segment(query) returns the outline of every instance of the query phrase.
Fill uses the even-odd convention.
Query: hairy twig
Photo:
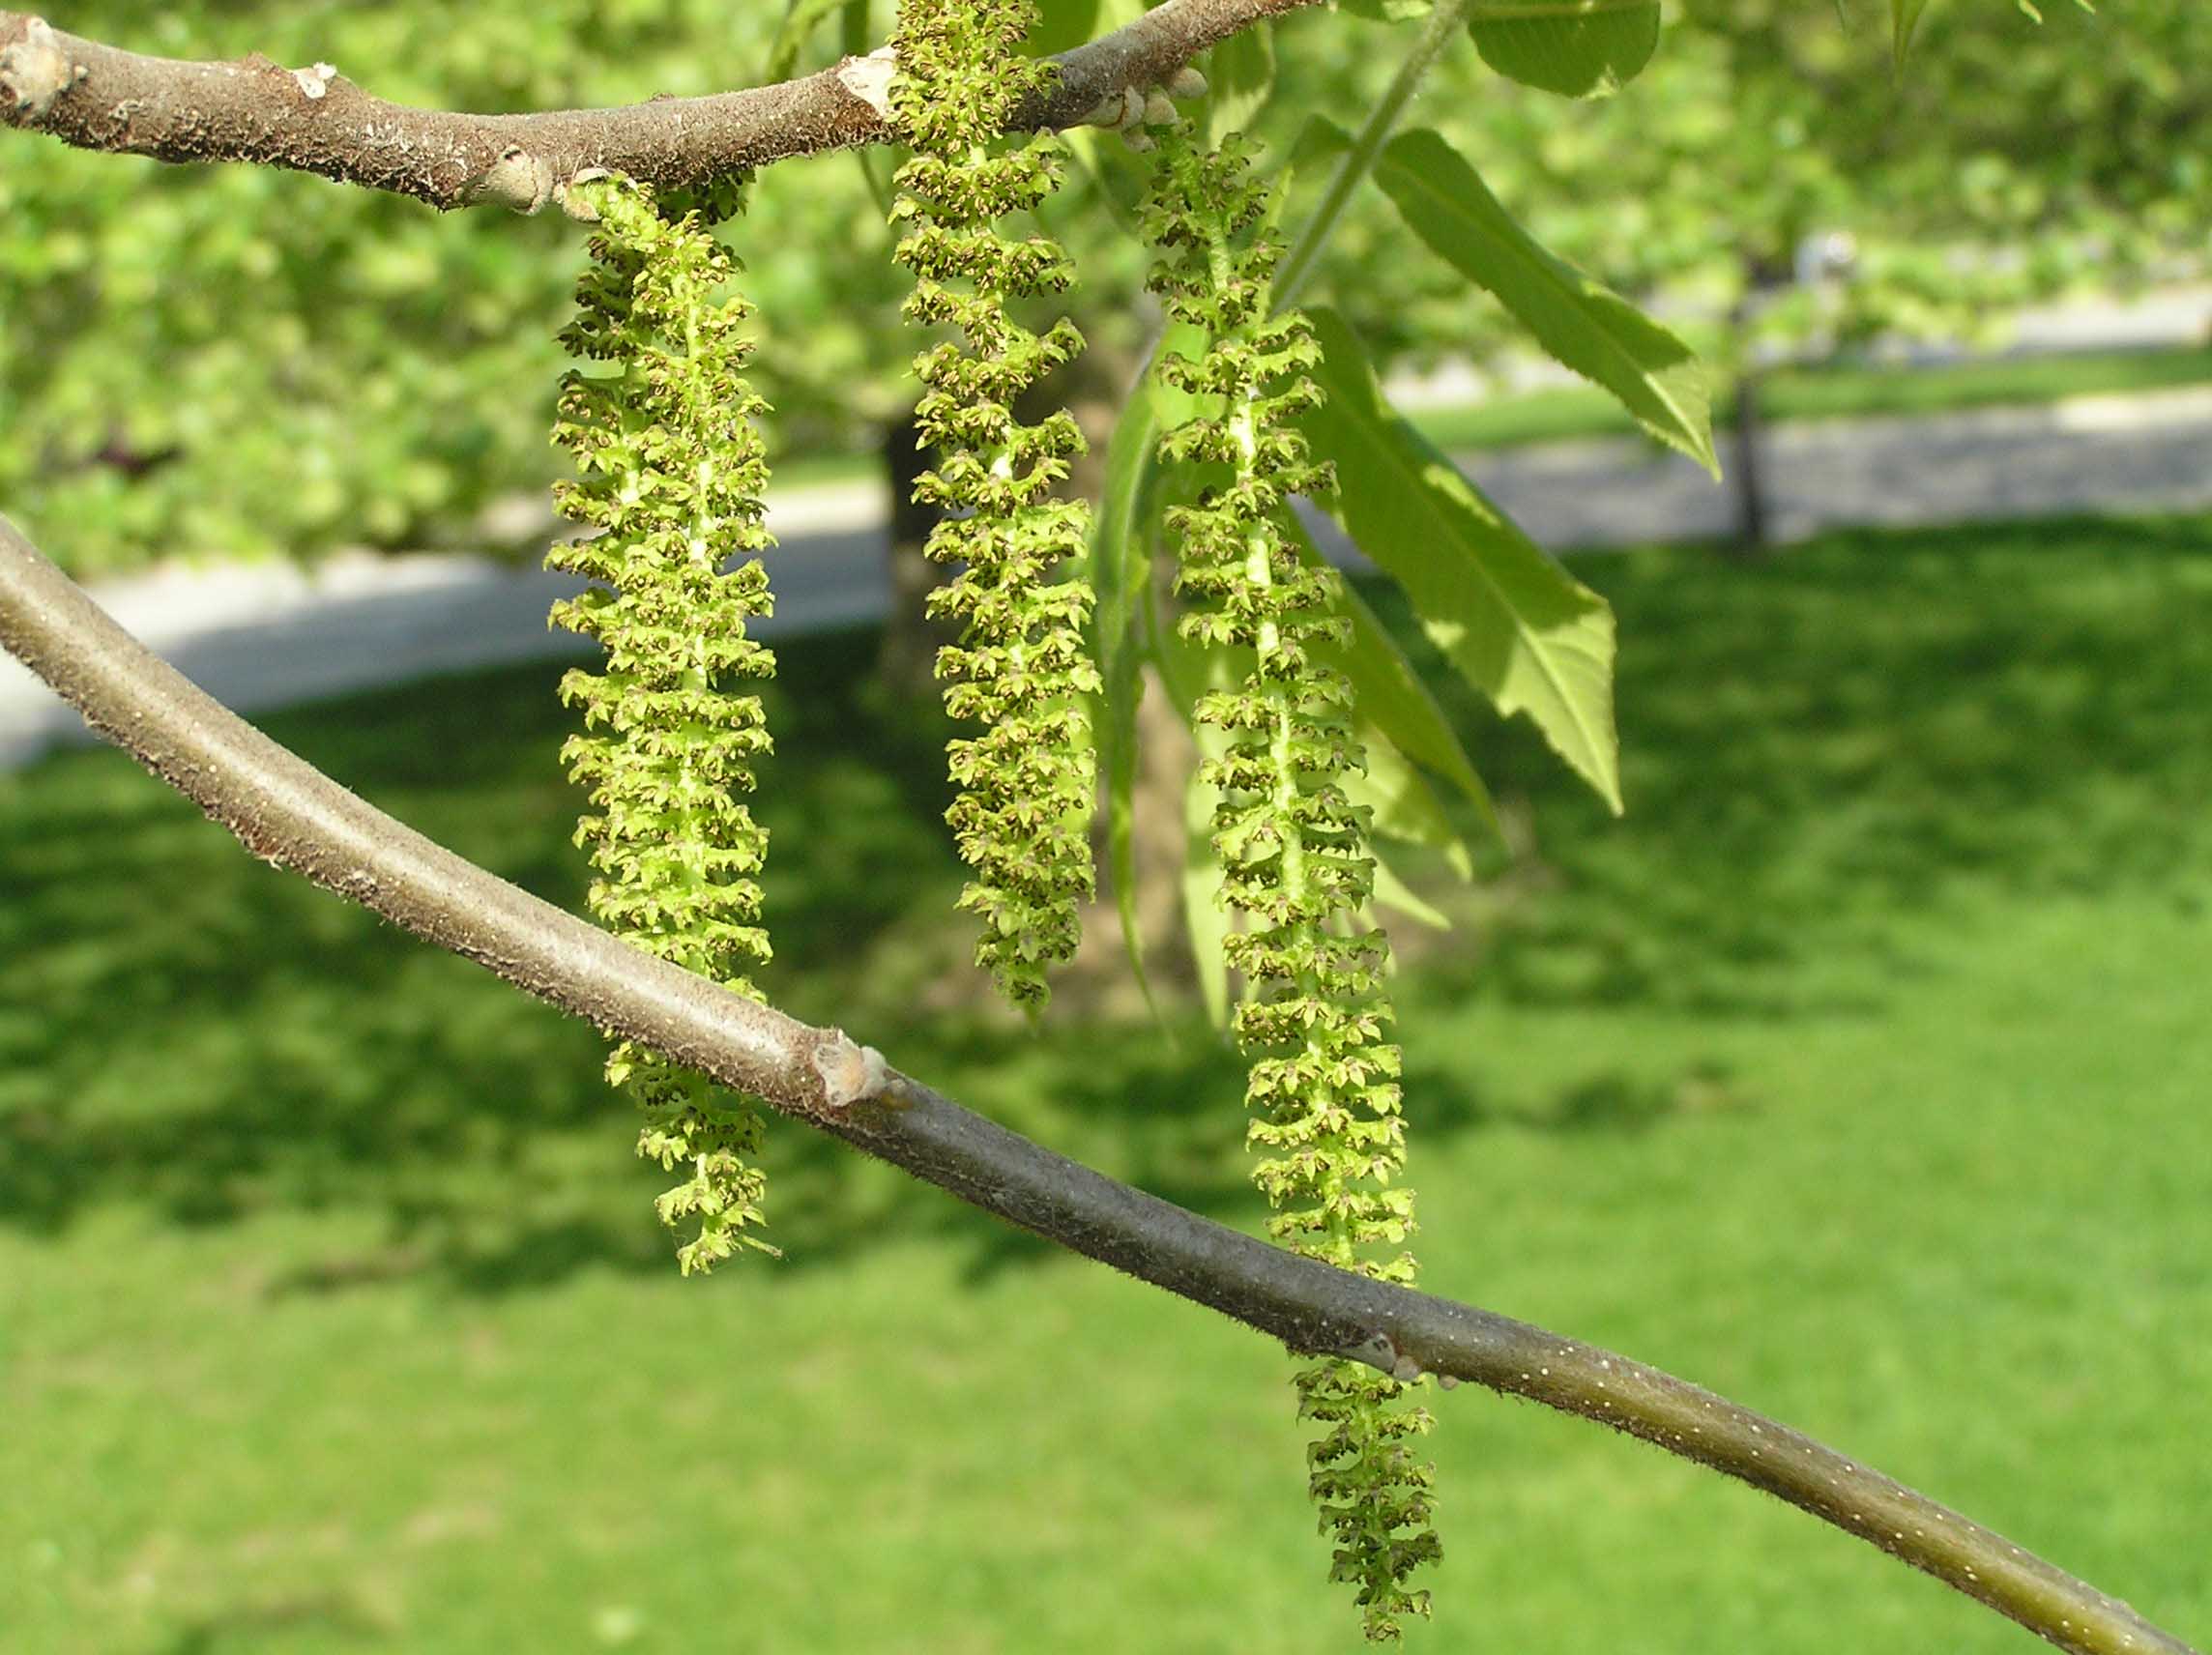
[[[1740,1406],[1622,1356],[1496,1314],[1347,1272],[1269,1245],[1109,1178],[956,1106],[835,1030],[815,1029],[651,956],[467,862],[381,813],[229,712],[133,639],[0,517],[0,643],[80,711],[90,724],[231,830],[255,856],[294,870],[554,1004],[720,1080],[1042,1237],[1213,1309],[1303,1351],[1344,1353],[1410,1381],[1423,1375],[1480,1383],[1620,1431],[1762,1489],[1932,1575],[2060,1646],[2086,1655],[2192,1655],[2188,1648],[2119,1602],[1885,1476]]]
[[[667,190],[792,157],[892,139],[888,118],[888,57],[883,51],[779,84],[689,99],[665,98],[624,108],[492,115],[417,109],[377,99],[327,63],[287,69],[257,53],[227,63],[188,62],[142,55],[64,33],[26,14],[0,10],[0,124],[40,131],[77,147],[185,162],[246,161],[303,171],[410,196],[445,210],[486,201],[536,213],[580,174],[604,168]],[[1317,0],[1168,0],[1131,24],[1060,57],[1057,83],[1019,104],[1009,131],[1080,125],[1108,101],[1162,84],[1197,54],[1231,35]]]

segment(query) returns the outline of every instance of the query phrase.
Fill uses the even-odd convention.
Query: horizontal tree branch
[[[607,168],[662,188],[684,187],[787,158],[892,139],[883,101],[890,65],[884,52],[779,84],[689,99],[662,98],[624,108],[489,115],[417,109],[377,99],[326,63],[289,70],[257,53],[228,63],[189,62],[143,55],[60,32],[31,15],[0,10],[0,124],[39,131],[83,149],[149,156],[171,162],[244,161],[293,169],[410,196],[445,210],[489,201],[535,213],[581,172]],[[1016,112],[1008,131],[1058,129],[1079,124],[1109,100],[1162,85],[1198,53],[1241,30],[1318,0],[1168,0],[1125,27],[1061,56],[1058,83]]]
[[[2187,1647],[2116,1601],[1911,1490],[1755,1412],[1626,1357],[1473,1307],[1350,1274],[1272,1246],[1107,1177],[960,1108],[834,1030],[814,1029],[651,956],[469,863],[383,814],[236,717],[140,645],[0,517],[0,643],[78,709],[92,726],[224,825],[257,857],[293,870],[614,1034],[635,1039],[1034,1234],[1231,1317],[1297,1350],[1351,1355],[1409,1380],[1422,1374],[1477,1382],[1615,1429],[1759,1487],[1932,1575],[2066,1649],[2088,1655],[2191,1655]]]

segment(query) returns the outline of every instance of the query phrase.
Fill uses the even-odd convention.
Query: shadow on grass
[[[1520,724],[1502,726],[1440,681],[1499,793],[1527,798],[1555,877],[1478,940],[1408,973],[1401,993],[1432,1007],[1470,997],[1713,1018],[1879,1010],[1919,970],[1894,923],[1972,885],[2032,897],[2132,884],[2204,898],[2212,760],[2212,529],[2196,520],[1833,537],[1751,569],[1682,551],[1590,561],[1582,569],[1619,611],[1629,822],[1609,823]],[[344,1207],[377,1214],[382,1238],[359,1251],[273,1261],[273,1291],[327,1293],[415,1275],[471,1293],[525,1291],[589,1268],[664,1271],[671,1245],[649,1218],[656,1172],[626,1163],[629,1123],[599,1084],[597,1035],[293,879],[255,864],[182,802],[110,754],[67,754],[0,786],[0,1225],[49,1234],[106,1205],[171,1226],[225,1224],[262,1213]],[[1196,1027],[1054,1027],[1048,1042],[985,1018],[925,1009],[960,874],[943,832],[942,724],[928,707],[878,705],[863,683],[872,641],[851,634],[787,644],[770,711],[780,744],[758,806],[771,832],[772,981],[795,1013],[856,1026],[973,1106],[1147,1189],[1251,1229],[1263,1218],[1243,1168],[1240,1062]],[[556,755],[569,721],[535,668],[360,698],[271,720],[276,736],[425,832],[551,900],[577,907],[585,876]],[[784,1129],[771,1134],[773,1231],[798,1269],[830,1263],[890,1234],[960,1234],[977,1277],[1024,1263],[1045,1250],[916,1184],[860,1176],[840,1146]],[[1463,1065],[1413,1050],[1409,1087],[1430,1141],[1499,1125],[1572,1133],[1643,1133],[1731,1097],[1726,1071],[1700,1067],[1673,1081],[1587,1074],[1533,1111],[1503,1116]]]
[[[1629,817],[1610,823],[1519,720],[1502,727],[1450,682],[1439,684],[1495,791],[1526,801],[1557,882],[1545,900],[1514,910],[1458,973],[1444,965],[1423,992],[1480,991],[1522,1002],[1665,1008],[1689,1014],[1774,1018],[1815,1010],[1875,1012],[1920,969],[1893,933],[1898,915],[1932,910],[1968,886],[2026,897],[2136,886],[2165,889],[2181,905],[2203,900],[2212,859],[2204,809],[2212,778],[2212,523],[2191,519],[1989,525],[1954,531],[1830,536],[1757,567],[1732,567],[1697,551],[1661,551],[1582,562],[1576,571],[1614,600],[1622,635],[1618,699]],[[1849,973],[1822,969],[1837,954],[1851,957]]]

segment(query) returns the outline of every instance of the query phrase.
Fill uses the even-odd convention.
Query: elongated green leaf
[[[1365,770],[1347,772],[1342,781],[1348,797],[1372,812],[1372,835],[1377,846],[1386,841],[1422,846],[1439,852],[1461,880],[1471,880],[1473,871],[1470,850],[1423,774],[1390,741],[1372,726],[1361,726],[1358,733],[1367,762]]]
[[[1358,338],[1334,311],[1319,306],[1310,312],[1324,358],[1315,373],[1327,394],[1301,421],[1318,456],[1335,463],[1339,487],[1329,507],[1359,548],[1406,590],[1427,632],[1463,675],[1505,713],[1526,712],[1563,759],[1617,812],[1622,808],[1613,708],[1614,619],[1609,606],[1532,542],[1422,437],[1387,407]]]
[[[1149,1006],[1153,1004],[1138,917],[1133,799],[1138,767],[1138,711],[1142,691],[1140,623],[1150,577],[1150,519],[1154,505],[1148,485],[1156,471],[1157,414],[1147,383],[1128,400],[1109,441],[1102,496],[1091,521],[1088,573],[1096,598],[1092,614],[1092,653],[1103,681],[1094,723],[1106,791],[1108,864],[1124,944],[1134,974]]]
[[[1154,615],[1150,631],[1152,657],[1171,704],[1192,732],[1200,758],[1186,783],[1184,801],[1185,852],[1181,882],[1185,924],[1204,1002],[1213,1027],[1226,1028],[1229,1014],[1229,973],[1225,945],[1232,920],[1221,899],[1221,866],[1213,842],[1217,791],[1201,777],[1205,763],[1226,752],[1227,739],[1220,731],[1195,721],[1196,703],[1208,690],[1229,684],[1245,669],[1229,651],[1200,651],[1177,635],[1172,622]]]
[[[849,56],[865,55],[871,48],[872,34],[871,17],[871,0],[846,0],[840,18],[840,42],[842,53]]]
[[[1376,905],[1392,909],[1432,929],[1446,930],[1451,929],[1451,921],[1447,915],[1414,892],[1380,854],[1375,871],[1373,900]]]
[[[1497,72],[1523,83],[1569,97],[1604,96],[1618,89],[1642,71],[1656,49],[1661,20],[1660,0],[1475,0],[1470,10],[1468,27],[1483,59]]]
[[[1202,777],[1203,763],[1189,776],[1185,797],[1186,852],[1182,882],[1185,921],[1203,1001],[1210,1022],[1217,1030],[1228,1026],[1230,1003],[1226,941],[1232,921],[1221,898],[1222,873],[1214,843],[1213,818],[1218,792]],[[1203,728],[1198,732],[1202,757],[1215,757],[1221,742],[1215,732]]]
[[[1470,281],[1492,293],[1559,363],[1611,392],[1647,431],[1720,475],[1711,438],[1709,383],[1704,367],[1685,342],[1610,290],[1539,246],[1499,203],[1471,166],[1436,131],[1423,129],[1399,134],[1384,150],[1375,176],[1412,231]]]
[[[1492,799],[1447,717],[1387,629],[1351,583],[1340,578],[1334,584],[1340,611],[1351,623],[1351,639],[1342,647],[1324,642],[1313,646],[1314,656],[1344,674],[1355,694],[1355,716],[1370,750],[1382,743],[1393,750],[1383,762],[1412,760],[1451,783],[1477,810],[1485,828],[1495,835],[1499,832]],[[1286,510],[1281,523],[1303,564],[1318,568],[1325,563],[1298,519]],[[1451,849],[1454,864],[1470,874],[1468,850],[1453,832],[1437,839],[1420,830],[1398,834]],[[1387,833],[1394,830],[1379,817],[1378,827]]]
[[[1462,880],[1473,879],[1471,851],[1420,768],[1401,749],[1387,726],[1395,721],[1440,759],[1438,769],[1463,773],[1487,826],[1497,829],[1488,796],[1463,753],[1451,764],[1458,742],[1392,640],[1361,599],[1338,579],[1339,609],[1353,618],[1355,638],[1350,647],[1315,646],[1315,653],[1347,673],[1354,686],[1353,731],[1366,756],[1366,769],[1341,777],[1348,798],[1370,810],[1379,871],[1390,856],[1388,845],[1413,845],[1436,851]],[[1151,643],[1171,704],[1190,727],[1203,756],[1219,756],[1226,744],[1222,733],[1195,722],[1195,704],[1206,691],[1237,683],[1252,670],[1251,651],[1238,648],[1201,650],[1161,624]],[[1187,817],[1184,903],[1203,983],[1215,971],[1226,980],[1226,960],[1216,961],[1229,920],[1203,905],[1215,902],[1220,879],[1219,860],[1211,843],[1214,791],[1195,784],[1186,793],[1186,810],[1208,812]],[[1413,895],[1401,879],[1378,877],[1376,899],[1425,923],[1446,923],[1434,908]],[[1302,559],[1322,563],[1302,528],[1285,521]],[[1360,633],[1371,632],[1375,641],[1362,649]]]
[[[1109,440],[1101,500],[1091,518],[1087,573],[1095,599],[1091,618],[1092,653],[1104,676],[1133,676],[1143,600],[1150,578],[1150,562],[1148,518],[1160,427],[1156,402],[1149,384],[1140,384],[1127,401]]]
[[[1324,115],[1314,112],[1306,117],[1293,142],[1284,165],[1278,169],[1279,188],[1288,194],[1291,180],[1304,169],[1333,160],[1353,148],[1354,140],[1351,132]]]
[[[767,79],[771,82],[784,80],[791,75],[810,35],[823,20],[845,5],[848,0],[787,0],[784,14],[771,46]]]
[[[1893,52],[1897,65],[1902,68],[1921,16],[1926,8],[1927,0],[1891,0],[1891,13],[1893,29]]]
[[[1228,132],[1243,131],[1273,91],[1276,70],[1271,23],[1264,22],[1228,37],[1212,48],[1206,71],[1209,86],[1208,113],[1210,135],[1217,140]]]

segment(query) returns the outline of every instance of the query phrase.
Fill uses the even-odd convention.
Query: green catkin
[[[947,511],[925,547],[932,560],[965,566],[930,598],[931,615],[960,617],[963,634],[937,658],[949,713],[985,729],[949,746],[949,770],[960,791],[946,817],[973,875],[958,903],[982,922],[975,957],[1013,1002],[1034,1011],[1047,1000],[1046,968],[1072,956],[1080,938],[1079,905],[1094,890],[1089,830],[1096,781],[1086,697],[1099,686],[1083,636],[1092,594],[1063,566],[1085,547],[1088,508],[1052,496],[1084,442],[1064,409],[1033,424],[1018,421],[1010,406],[1025,390],[1081,351],[1082,336],[1064,317],[1040,335],[1012,319],[1008,300],[1066,290],[1072,267],[1051,239],[1003,237],[997,221],[1038,205],[1057,185],[1050,139],[993,150],[1012,111],[1054,72],[1018,51],[1036,12],[1029,0],[902,0],[894,41],[893,123],[915,153],[897,174],[898,260],[917,276],[906,317],[957,334],[916,358],[925,392],[916,411],[919,433],[937,458],[915,496]]]
[[[628,179],[602,178],[571,191],[599,218],[565,346],[611,369],[564,375],[553,439],[572,451],[580,478],[555,488],[560,513],[602,533],[552,550],[547,566],[590,578],[593,589],[553,608],[552,623],[600,641],[605,671],[566,673],[559,694],[582,711],[586,730],[566,741],[562,758],[596,808],[576,830],[597,874],[588,892],[593,914],[638,947],[747,995],[758,995],[744,972],[770,957],[756,881],[768,838],[741,798],[754,786],[753,763],[771,747],[759,699],[733,686],[773,674],[773,655],[746,635],[747,622],[771,612],[765,573],[756,558],[725,571],[727,561],[773,543],[762,524],[766,466],[755,420],[766,408],[741,375],[750,349],[737,334],[749,306],[726,290],[735,263],[701,221],[735,206],[728,190],[703,211],[675,214]],[[638,1153],[686,1176],[655,1203],[663,1223],[692,1232],[678,1253],[683,1273],[708,1269],[742,1247],[776,1251],[748,1232],[762,1222],[763,1175],[753,1163],[763,1128],[761,1106],[626,1040],[614,1046],[605,1073],[646,1112]]]
[[[1161,255],[1149,283],[1174,318],[1205,331],[1209,344],[1200,360],[1165,356],[1162,377],[1197,397],[1202,412],[1163,439],[1163,457],[1206,466],[1215,482],[1166,519],[1181,552],[1178,589],[1196,601],[1179,624],[1182,636],[1212,649],[1251,653],[1242,683],[1203,697],[1196,716],[1226,735],[1227,750],[1204,770],[1218,796],[1214,826],[1224,902],[1244,919],[1226,950],[1248,986],[1234,1028],[1251,1062],[1247,1094],[1256,1180],[1275,1209],[1270,1234],[1299,1252],[1383,1281],[1411,1280],[1412,1191],[1393,1184],[1404,1158],[1398,1050],[1386,1037],[1392,1015],[1382,986],[1388,941],[1357,920],[1373,894],[1367,812],[1347,798],[1342,778],[1365,768],[1345,678],[1311,653],[1346,625],[1330,604],[1335,571],[1304,566],[1277,522],[1291,496],[1325,490],[1328,480],[1292,422],[1321,395],[1304,372],[1319,357],[1302,315],[1269,316],[1271,277],[1282,248],[1266,227],[1268,193],[1250,174],[1251,144],[1237,135],[1201,154],[1180,131],[1164,134],[1143,222]],[[1335,1547],[1330,1577],[1355,1585],[1370,1640],[1397,1639],[1403,1614],[1429,1612],[1429,1593],[1404,1582],[1441,1551],[1430,1525],[1432,1468],[1416,1461],[1407,1440],[1429,1428],[1429,1415],[1403,1403],[1401,1385],[1368,1367],[1331,1357],[1296,1373],[1300,1413],[1324,1429],[1309,1449],[1310,1488]]]

